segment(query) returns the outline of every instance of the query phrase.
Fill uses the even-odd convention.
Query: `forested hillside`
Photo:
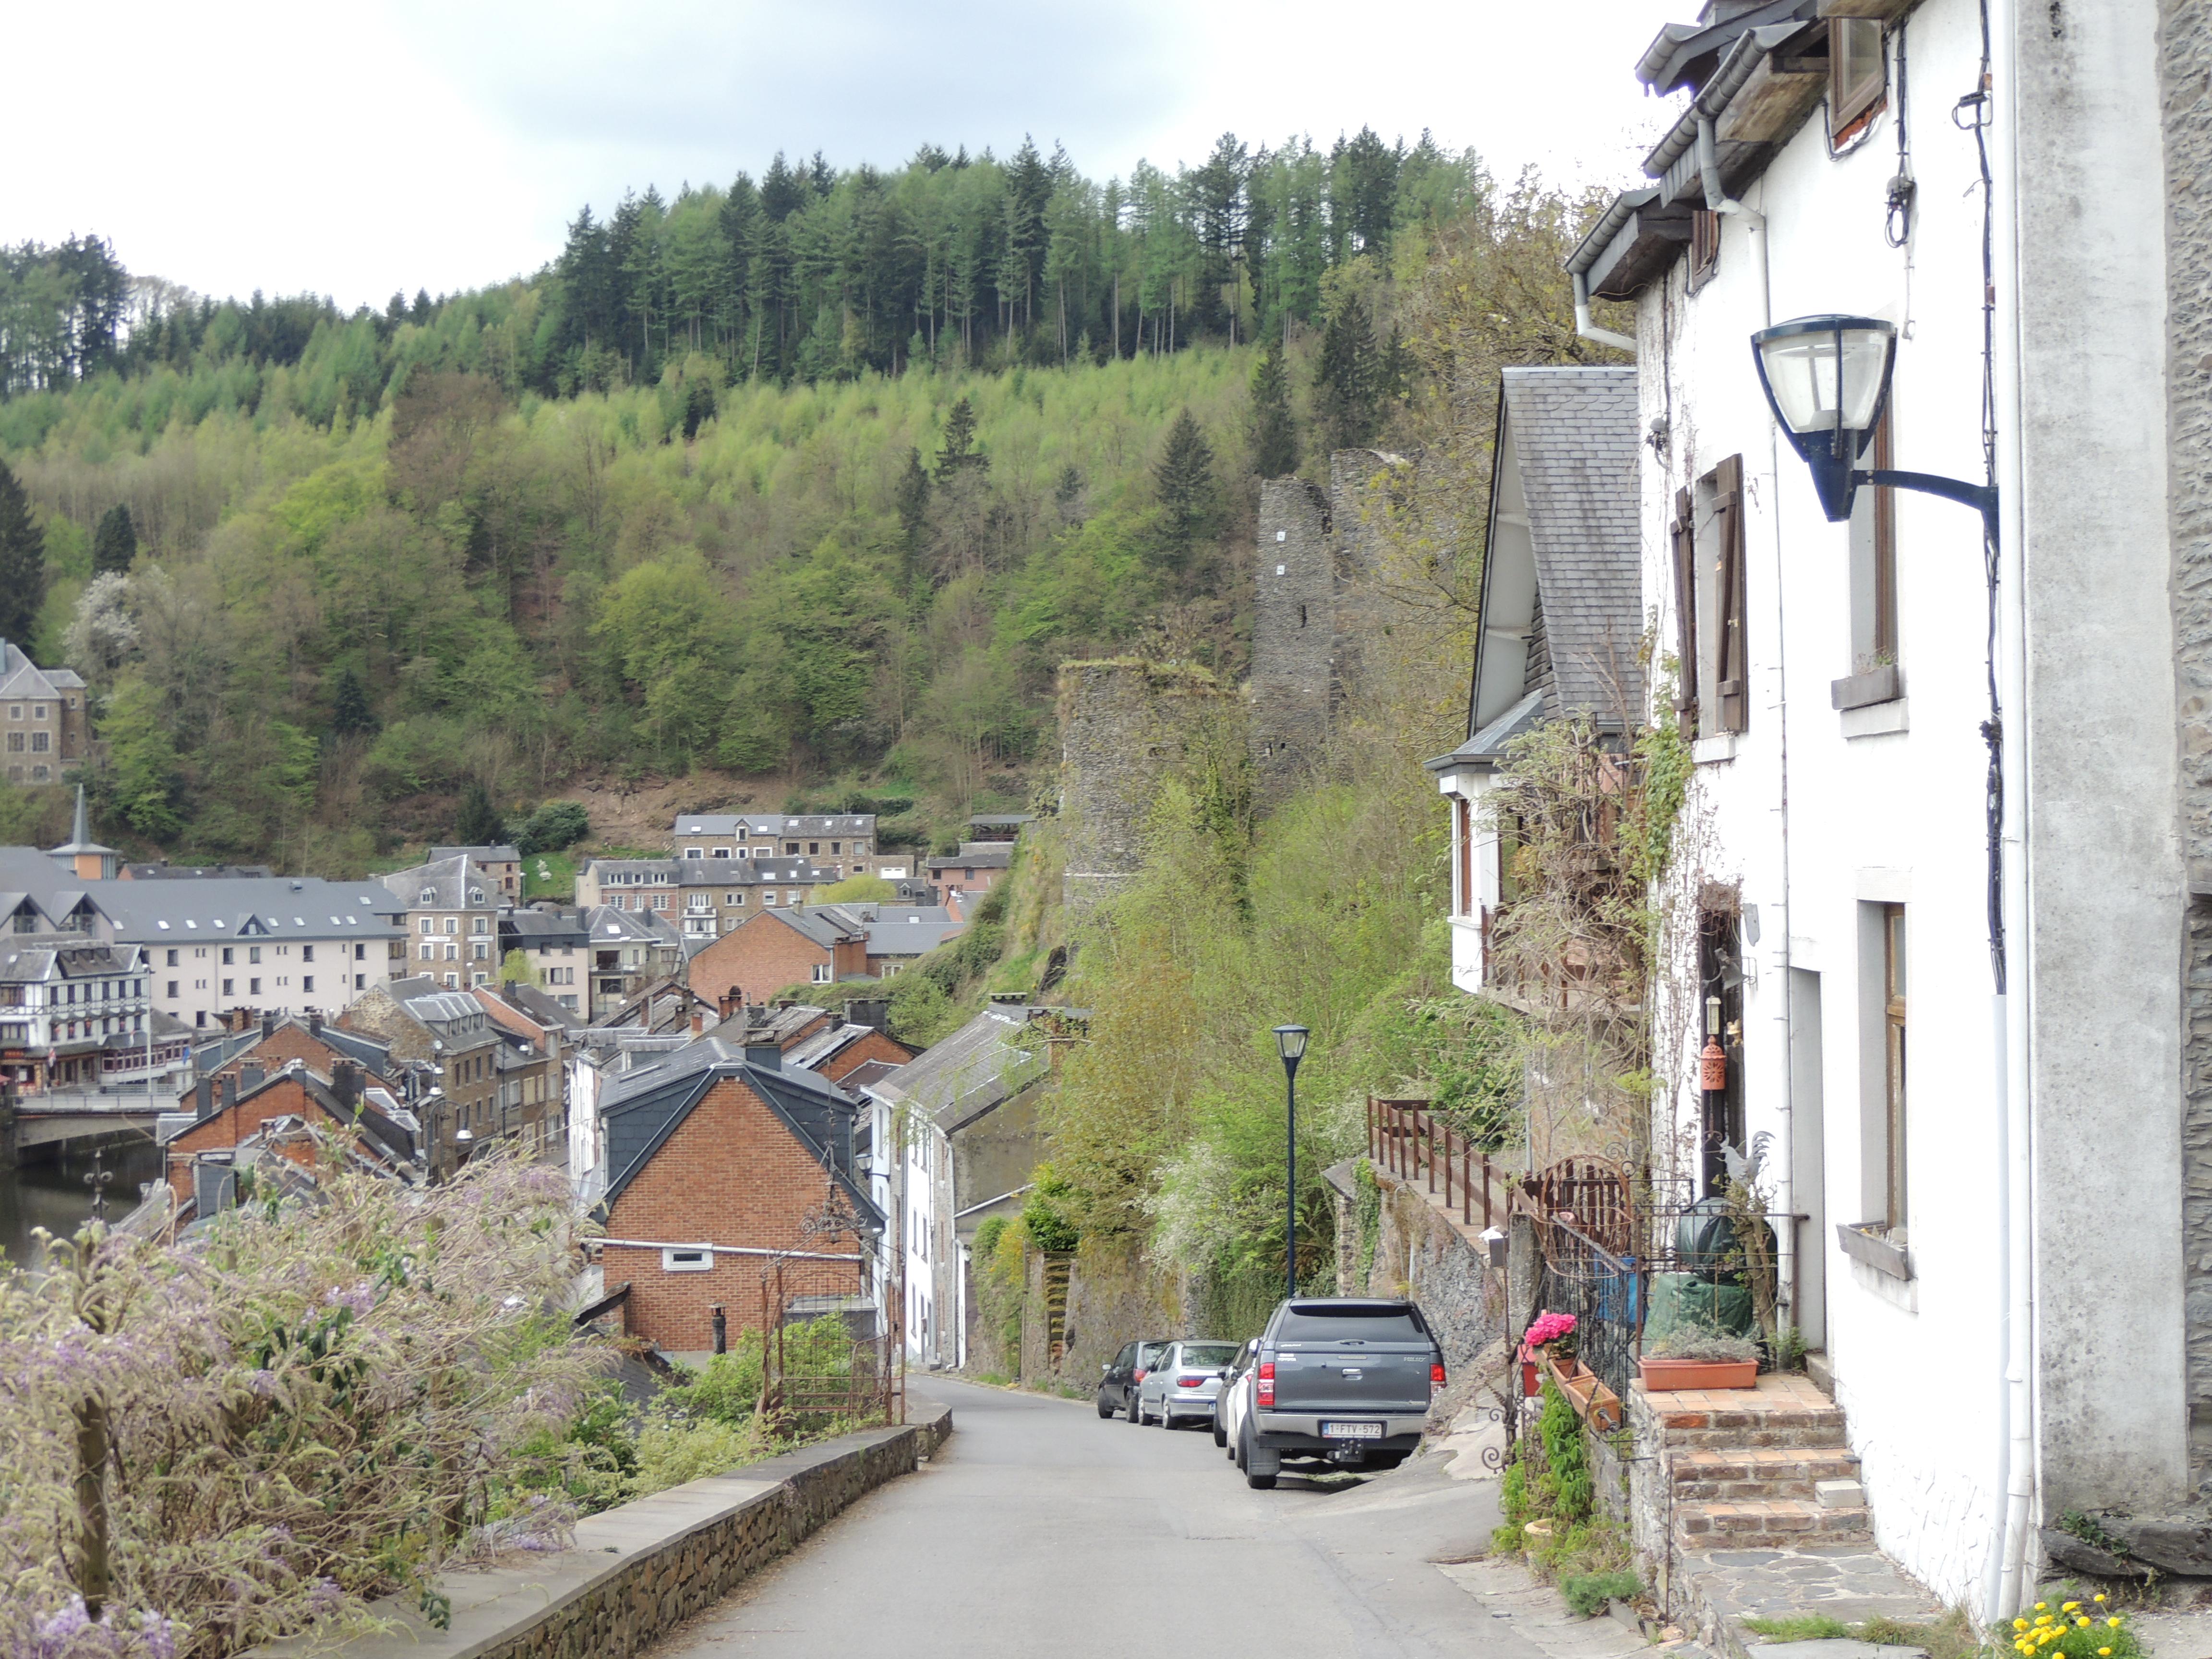
[[[109,837],[185,854],[356,868],[404,839],[452,834],[454,799],[473,783],[515,811],[585,777],[698,776],[698,799],[916,795],[942,828],[981,799],[1022,799],[1050,736],[1046,689],[1060,658],[1134,648],[1241,672],[1250,509],[1258,477],[1318,466],[1331,447],[1432,433],[1437,410],[1480,406],[1496,364],[1575,351],[1556,270],[1576,208],[1529,186],[1501,199],[1472,160],[1361,137],[1325,153],[1304,145],[1252,156],[1231,138],[1201,167],[1096,185],[1028,146],[1006,162],[924,150],[898,173],[777,163],[763,177],[580,213],[561,260],[526,282],[346,316],[318,299],[211,302],[126,273],[103,242],[9,250],[0,269],[0,455],[21,493],[0,479],[0,634],[81,669],[96,689],[106,757],[89,775]],[[0,793],[0,837],[24,832],[38,799]]]

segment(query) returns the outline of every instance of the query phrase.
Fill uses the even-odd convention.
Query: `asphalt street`
[[[1436,1565],[1479,1553],[1497,1521],[1495,1482],[1449,1480],[1438,1456],[1417,1458],[1400,1470],[1336,1490],[1286,1474],[1274,1492],[1251,1492],[1203,1429],[1167,1431],[1097,1419],[1092,1406],[929,1378],[914,1389],[951,1405],[956,1431],[932,1463],[866,1497],[794,1553],[660,1644],[653,1659],[796,1658],[877,1650],[948,1659],[1036,1659],[1041,1653],[1255,1653],[1273,1659],[1482,1654],[1501,1659],[1540,1659],[1540,1652]]]

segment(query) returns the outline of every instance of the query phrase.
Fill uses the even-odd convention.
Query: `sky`
[[[549,0],[361,0],[345,8],[216,1],[194,9],[118,0],[99,9],[96,74],[16,76],[0,112],[0,244],[104,234],[128,269],[210,295],[312,291],[380,307],[392,291],[445,293],[532,272],[558,252],[566,224],[586,201],[603,213],[628,189],[757,177],[775,151],[896,167],[924,142],[1009,154],[1027,134],[1100,180],[1142,160],[1197,164],[1224,131],[1254,144],[1306,134],[1322,145],[1364,125],[1412,142],[1425,126],[1447,148],[1474,147],[1501,180],[1532,164],[1559,183],[1625,185],[1668,112],[1634,82],[1630,65],[1663,21],[1695,15],[1695,0],[1583,0],[1568,14],[1523,0],[1402,0],[1390,7],[1291,0],[1118,0],[1066,9],[883,0],[635,0],[626,8]],[[85,13],[52,4],[21,7],[9,30],[17,63],[78,63],[90,46]]]

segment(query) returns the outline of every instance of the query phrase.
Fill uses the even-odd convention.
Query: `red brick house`
[[[362,1073],[350,1062],[340,1062],[331,1078],[319,1076],[296,1060],[285,1069],[241,1085],[235,1076],[204,1079],[197,1116],[163,1142],[164,1172],[179,1210],[194,1200],[202,1165],[228,1169],[241,1146],[260,1142],[295,1164],[311,1164],[321,1156],[321,1144],[313,1135],[271,1135],[273,1127],[301,1126],[337,1134],[353,1153],[372,1165],[397,1173],[419,1156],[419,1135],[406,1114],[380,1093],[374,1098],[365,1093]]]
[[[963,842],[955,854],[933,858],[927,861],[927,879],[941,890],[949,903],[957,896],[971,900],[980,898],[1010,872],[1015,843],[994,841]]]
[[[765,1004],[784,988],[799,984],[831,984],[868,975],[866,929],[829,906],[757,912],[694,956],[689,965],[690,988],[704,1000],[720,1006],[727,998],[739,1004]]]
[[[639,1076],[632,1088],[611,1087],[603,1102],[608,1180],[601,1209],[607,1236],[601,1248],[605,1282],[629,1282],[628,1329],[671,1352],[702,1352],[711,1349],[713,1309],[723,1308],[729,1335],[760,1325],[763,1291],[781,1261],[789,1317],[851,1313],[865,1306],[884,1218],[854,1175],[855,1103],[817,1074],[787,1068],[773,1042],[745,1047],[709,1036]],[[831,1212],[845,1218],[841,1229],[823,1224]]]

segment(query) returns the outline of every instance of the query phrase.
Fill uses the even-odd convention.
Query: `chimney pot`
[[[219,1079],[220,1104],[224,1110],[235,1104],[238,1080],[236,1075],[228,1074]]]

